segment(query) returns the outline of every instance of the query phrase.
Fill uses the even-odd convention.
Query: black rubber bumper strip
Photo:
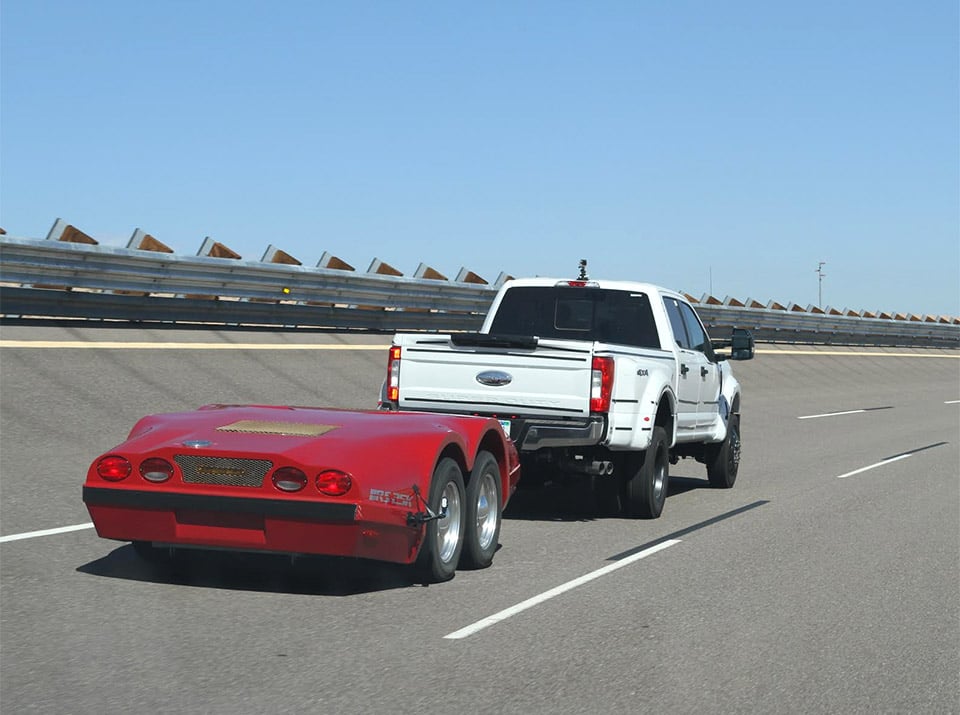
[[[167,511],[188,510],[217,512],[261,514],[266,517],[284,518],[326,522],[351,523],[356,519],[356,505],[296,500],[199,495],[127,489],[117,489],[83,486],[83,503],[93,506],[105,506]]]

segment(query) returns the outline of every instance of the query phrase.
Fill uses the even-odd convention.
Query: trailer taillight
[[[386,392],[388,401],[396,403],[399,399],[399,377],[401,353],[401,348],[398,346],[392,346],[389,352],[387,372],[387,388]]]
[[[139,470],[141,475],[147,480],[154,483],[160,483],[168,480],[174,475],[174,467],[167,461],[160,458],[150,458],[141,463]]]
[[[592,362],[592,370],[590,404],[591,413],[605,413],[609,411],[612,394],[614,371],[614,359],[610,357],[600,357],[594,356]]]
[[[308,479],[305,473],[296,468],[290,467],[283,467],[273,472],[272,481],[276,488],[282,491],[289,492],[295,492],[301,490],[306,486]]]
[[[352,477],[347,473],[332,469],[321,472],[316,478],[315,483],[317,488],[320,492],[329,496],[343,496],[352,486]]]
[[[97,474],[102,478],[109,481],[119,481],[128,477],[132,470],[132,465],[127,459],[121,456],[111,455],[103,458],[97,463]]]

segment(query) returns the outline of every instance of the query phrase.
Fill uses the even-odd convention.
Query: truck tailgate
[[[553,340],[541,340],[537,348],[515,349],[455,346],[443,336],[417,337],[409,336],[402,343],[399,400],[400,409],[429,410],[507,415],[513,414],[579,417],[589,415],[592,362],[590,344]]]

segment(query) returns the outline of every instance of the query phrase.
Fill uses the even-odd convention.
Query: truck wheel
[[[449,580],[454,576],[463,546],[464,518],[463,510],[464,500],[464,487],[460,466],[452,458],[443,458],[437,465],[432,476],[428,504],[433,513],[440,514],[446,502],[445,516],[426,522],[424,538],[416,564],[417,576],[425,583],[435,583]]]
[[[737,478],[741,447],[740,430],[740,414],[734,414],[729,417],[726,439],[718,446],[714,446],[708,453],[707,472],[709,481],[712,487],[719,488],[732,488]]]
[[[628,474],[624,485],[626,514],[632,517],[652,519],[660,517],[666,498],[669,479],[669,464],[666,434],[662,427],[656,426],[653,430],[651,443],[642,455],[640,465],[633,474]]]
[[[497,548],[501,522],[501,475],[499,465],[494,456],[485,450],[478,454],[466,488],[465,518],[466,528],[465,540],[460,564],[469,568],[481,569],[490,566]]]

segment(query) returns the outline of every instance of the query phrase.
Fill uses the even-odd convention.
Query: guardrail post
[[[488,285],[487,281],[475,273],[466,269],[465,267],[461,267],[460,271],[459,271],[455,280],[459,283],[464,283],[484,285]]]
[[[214,240],[210,236],[206,237],[197,254],[199,256],[204,256],[216,258],[222,258],[238,260],[242,258],[242,256],[223,244]]]
[[[175,251],[151,235],[136,227],[127,245],[127,248],[155,252],[167,253],[171,254]]]
[[[57,218],[47,235],[47,240],[86,244],[89,245],[98,245],[97,241],[88,235],[71,225],[66,223],[63,219]]]
[[[354,267],[337,257],[325,251],[318,262],[317,267],[338,270],[356,271]]]

